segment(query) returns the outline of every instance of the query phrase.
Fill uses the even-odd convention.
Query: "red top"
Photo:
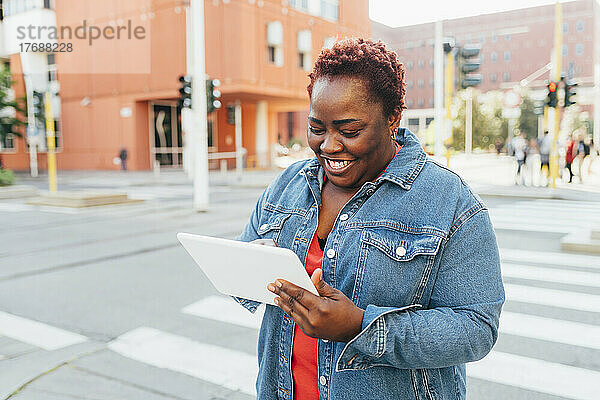
[[[295,328],[292,355],[292,372],[294,383],[294,400],[319,400],[318,383],[318,368],[317,351],[318,339],[307,336],[296,324]],[[310,277],[317,268],[322,268],[323,252],[319,245],[317,236],[315,231],[307,254],[305,266],[307,272]],[[402,146],[396,143],[396,155]]]
[[[294,399],[299,400],[319,400],[318,386],[317,339],[307,336],[296,324],[295,328],[292,355],[292,373],[294,381]],[[306,259],[305,269],[311,277],[315,269],[322,267],[323,251],[320,247],[315,233],[311,242]]]

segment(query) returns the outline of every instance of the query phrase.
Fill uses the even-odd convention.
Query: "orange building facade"
[[[4,60],[9,61],[14,80],[15,97],[25,96],[28,75],[47,76],[48,87],[54,87],[58,169],[118,169],[115,159],[123,148],[127,150],[129,170],[147,170],[156,167],[181,167],[184,163],[185,134],[182,130],[181,111],[177,103],[180,84],[178,77],[186,74],[186,8],[179,0],[130,0],[126,2],[82,0],[76,2],[55,0],[52,5],[57,28],[81,26],[83,19],[88,24],[113,32],[107,27],[130,26],[144,31],[143,39],[127,38],[90,42],[74,38],[72,52],[38,54],[35,62],[18,53],[4,54]],[[306,129],[308,72],[320,50],[340,38],[357,36],[369,37],[368,0],[320,1],[298,0],[206,0],[205,5],[206,71],[209,78],[221,80],[222,108],[209,115],[209,151],[213,153],[235,152],[235,127],[232,120],[233,105],[241,104],[242,147],[246,149],[248,164],[263,166],[270,165],[270,147],[279,141],[285,142]],[[31,164],[26,138],[17,138],[1,149],[3,162],[8,169],[27,170]],[[20,16],[17,9],[3,15],[5,25]],[[38,155],[39,169],[47,168],[43,149]],[[218,158],[210,162],[213,168],[218,167]],[[70,40],[58,38],[59,44]]]

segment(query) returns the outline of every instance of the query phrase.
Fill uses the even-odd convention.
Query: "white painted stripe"
[[[255,396],[255,382],[258,371],[258,364],[256,356],[217,346],[196,342],[187,338],[146,327],[141,327],[124,334],[108,344],[110,349],[126,357],[151,365],[183,373],[234,391],[238,390],[244,393]]]
[[[504,284],[507,300],[535,304],[565,308],[575,310],[590,312],[600,313],[600,296],[588,294],[565,291],[512,284]]]
[[[501,271],[504,277],[526,279],[567,284],[582,285],[592,287],[600,287],[600,273],[596,273],[575,271],[553,268],[548,268],[517,264],[507,263],[502,263]]]
[[[594,270],[600,270],[600,257],[588,255],[574,254],[555,252],[546,252],[515,249],[501,248],[500,253],[503,261],[514,262],[518,263],[523,262],[528,262],[544,264],[565,266],[582,267]]]
[[[501,313],[500,322],[500,332],[502,333],[565,344],[593,349],[600,349],[600,326],[597,326],[574,322],[535,316],[504,311]]]
[[[512,230],[533,232],[546,233],[565,234],[569,234],[576,231],[577,229],[572,227],[564,226],[565,225],[551,227],[547,225],[542,224],[528,223],[523,223],[522,221],[514,222],[507,222],[499,221],[493,218],[491,219],[492,225],[495,230]]]
[[[0,334],[25,343],[47,350],[54,350],[80,343],[87,341],[87,337],[58,328],[39,322],[20,317],[0,311]]]
[[[471,377],[539,392],[576,400],[596,400],[600,391],[600,372],[510,354],[493,351],[481,361],[468,364],[467,369],[467,375]]]
[[[259,329],[262,321],[262,317],[264,313],[264,306],[261,305],[254,314],[244,308],[230,297],[216,296],[210,296],[185,307],[181,310],[184,313],[193,315],[208,319],[214,320],[255,329]]]

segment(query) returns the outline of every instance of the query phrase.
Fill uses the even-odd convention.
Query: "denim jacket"
[[[491,349],[497,338],[499,317],[504,298],[497,244],[486,206],[457,175],[428,158],[414,134],[401,128],[397,140],[403,147],[392,160],[384,173],[373,182],[366,182],[340,211],[326,242],[323,261],[323,277],[327,283],[341,291],[359,307],[365,310],[361,332],[348,343],[319,340],[317,349],[320,400],[369,399],[407,399],[440,400],[466,398],[465,364],[483,358]],[[292,164],[269,186],[257,202],[247,225],[238,240],[251,241],[260,238],[273,239],[279,246],[292,249],[303,262],[317,227],[323,172],[317,158]],[[284,399],[293,399],[293,378],[290,370],[295,322],[276,306],[267,305],[259,336],[257,394],[259,400]],[[243,299],[236,299],[247,309],[254,312],[259,303]]]

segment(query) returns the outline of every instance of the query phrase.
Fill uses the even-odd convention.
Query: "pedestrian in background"
[[[583,165],[586,157],[590,155],[590,147],[585,134],[583,130],[579,128],[577,135],[576,140],[577,138],[576,148],[575,153],[576,151],[577,169],[577,173],[580,183],[583,183]]]
[[[565,159],[565,167],[569,172],[569,179],[568,183],[572,183],[572,180],[574,175],[572,171],[572,165],[575,158],[576,152],[575,142],[572,134],[569,134],[568,140],[566,148]]]
[[[549,162],[550,154],[552,147],[552,139],[548,132],[549,131],[544,131],[543,137],[538,140],[538,145],[540,157],[540,180],[545,187],[548,183],[549,169]]]
[[[125,171],[127,170],[127,166],[126,162],[128,157],[128,153],[126,149],[124,148],[122,148],[119,154],[119,157],[121,161],[121,168],[124,172]]]
[[[512,148],[514,152],[514,156],[517,163],[517,169],[515,179],[515,184],[520,184],[524,185],[525,183],[523,167],[526,161],[527,157],[527,150],[528,144],[526,138],[525,133],[522,133],[518,136],[512,139]]]

